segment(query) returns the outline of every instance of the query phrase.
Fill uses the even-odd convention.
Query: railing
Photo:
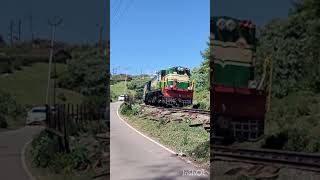
[[[106,112],[99,109],[94,108],[91,106],[83,104],[57,104],[50,109],[46,104],[46,130],[50,131],[61,138],[62,142],[62,147],[64,151],[68,152],[70,151],[69,146],[68,138],[69,136],[80,132],[84,130],[90,124],[94,123],[98,125],[97,130],[101,132],[103,127],[103,123],[107,123],[106,118]]]

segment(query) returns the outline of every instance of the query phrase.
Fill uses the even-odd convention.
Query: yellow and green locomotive
[[[157,72],[156,76],[155,76],[149,81],[145,84],[143,97],[144,103],[148,105],[161,106],[173,106],[180,107],[190,105],[192,104],[194,88],[195,88],[195,82],[190,80],[190,69],[180,66],[175,67],[171,67],[165,70],[161,70]]]
[[[268,106],[267,97],[270,93],[271,89],[263,89],[261,84],[265,83],[263,78],[260,82],[254,77],[256,54],[256,27],[251,21],[245,20],[241,20],[224,16],[218,17],[211,17],[211,35],[210,52],[212,57],[210,63],[211,73],[211,101],[211,125],[214,135],[218,137],[227,137],[232,140],[236,139],[241,140],[257,140],[263,136],[264,132],[265,115]],[[273,72],[271,67],[270,72]]]

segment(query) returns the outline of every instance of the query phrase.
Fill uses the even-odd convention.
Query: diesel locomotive
[[[190,78],[191,74],[190,73],[190,69],[183,67],[178,66],[176,67],[171,67],[165,70],[161,70],[157,72],[156,76],[146,83],[144,87],[143,100],[145,104],[149,105],[171,107],[180,107],[190,105],[192,104],[194,88],[195,88],[195,81],[191,81]]]
[[[211,133],[216,137],[224,139],[229,139],[231,143],[237,140],[257,140],[263,136],[264,132],[264,121],[267,108],[267,97],[270,92],[266,91],[261,84],[264,80],[259,81],[254,77],[256,54],[256,26],[250,21],[237,19],[224,16],[210,18],[210,53],[211,57],[210,66],[211,70],[210,75],[210,84],[211,88],[210,92],[211,106]]]

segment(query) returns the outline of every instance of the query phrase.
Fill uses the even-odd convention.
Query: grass
[[[48,72],[48,63],[36,63],[31,66],[25,67],[20,71],[16,71],[12,74],[6,75],[0,75],[0,89],[11,93],[19,104],[37,105],[41,105],[45,104],[46,93]],[[78,93],[69,90],[63,89],[57,89],[56,94],[64,93],[67,99],[66,103],[67,102],[72,103],[80,103],[82,100],[82,95]],[[58,74],[66,70],[66,65],[62,64],[57,64],[57,70]],[[50,90],[50,97],[52,101],[53,93],[52,88]],[[53,85],[53,81],[51,81],[51,88]],[[57,100],[58,103],[61,102],[58,98]]]
[[[38,180],[92,180],[92,176],[95,174],[92,172],[87,172],[79,174],[58,174],[54,173],[49,169],[41,168],[37,168],[32,165],[31,146],[31,144],[30,143],[26,149],[26,162],[28,169],[34,177]]]
[[[209,145],[210,147],[209,134],[201,127],[189,127],[189,123],[186,121],[181,123],[175,122],[164,123],[164,121],[157,122],[146,119],[141,118],[138,116],[126,115],[122,115],[132,126],[143,131],[146,134],[156,139],[161,143],[173,149],[178,153],[183,153],[195,160],[199,163],[207,168],[209,167]]]
[[[111,98],[114,103],[115,100],[116,102],[119,96],[124,94],[125,84],[125,83],[126,82],[122,81],[120,82],[119,82],[115,84],[110,86],[111,92]],[[135,93],[135,91],[131,90],[130,91],[127,87],[127,93],[130,94],[134,95]]]

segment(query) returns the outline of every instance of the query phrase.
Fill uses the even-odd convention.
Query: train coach
[[[234,19],[226,16],[220,17],[211,17],[210,24],[211,33],[210,40],[210,52],[211,56],[210,67],[213,70],[210,72],[211,98],[211,125],[212,133],[216,137],[228,139],[232,142],[236,140],[257,140],[263,136],[264,132],[264,122],[266,110],[267,97],[269,93],[265,89],[261,88],[264,80],[257,81],[254,76],[256,53],[256,27],[251,21]]]
[[[156,76],[145,84],[143,96],[144,103],[148,105],[172,107],[180,107],[190,105],[192,104],[194,90],[195,88],[195,81],[191,81],[190,78],[191,74],[190,73],[190,69],[180,66],[175,67],[171,67],[165,70],[161,70],[157,72]]]

